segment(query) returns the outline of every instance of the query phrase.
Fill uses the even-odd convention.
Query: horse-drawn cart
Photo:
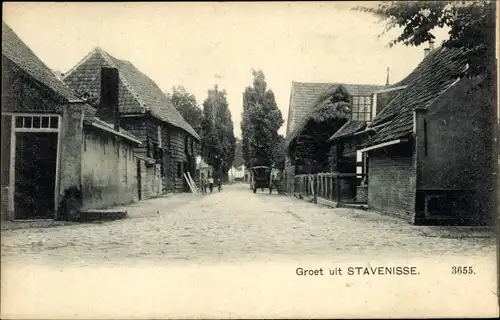
[[[272,193],[273,188],[277,188],[277,181],[274,174],[274,169],[270,167],[266,166],[256,166],[251,168],[251,182],[250,187],[254,194],[258,189],[262,189],[263,192],[265,188],[269,188],[269,193]]]

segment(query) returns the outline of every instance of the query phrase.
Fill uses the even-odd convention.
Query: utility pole
[[[212,122],[213,120],[213,124],[215,127],[215,122],[216,110],[218,106],[217,107],[217,103],[218,89],[216,84],[215,86],[215,93],[212,108],[212,113],[213,117]]]

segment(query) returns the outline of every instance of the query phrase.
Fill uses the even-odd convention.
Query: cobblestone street
[[[350,256],[389,257],[423,257],[449,255],[464,256],[495,256],[495,240],[490,237],[457,238],[441,236],[428,227],[415,227],[402,221],[370,212],[348,209],[333,209],[316,205],[281,195],[264,193],[253,194],[246,185],[237,184],[205,196],[182,194],[139,202],[128,206],[129,217],[123,220],[94,224],[83,224],[4,231],[2,235],[2,261],[7,262],[27,259],[32,262],[95,263],[109,262],[130,264],[136,261],[239,261],[261,259],[276,259],[280,257],[296,258],[300,257],[345,258]]]

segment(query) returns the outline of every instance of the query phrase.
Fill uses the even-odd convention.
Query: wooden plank
[[[16,151],[16,144],[15,123],[15,116],[11,116],[11,125],[10,156],[9,181],[8,204],[8,210],[9,214],[13,212],[15,218],[15,205],[14,201],[15,187],[15,163],[16,159],[15,155]]]
[[[187,177],[186,173],[183,173],[184,177],[190,188],[192,193],[195,194],[197,194],[196,190],[193,187],[190,182],[188,177]]]
[[[332,200],[333,198],[333,187],[334,179],[332,175],[330,178],[330,192],[329,199]]]
[[[188,178],[189,178],[192,185],[196,191],[196,193],[200,193],[200,192],[197,187],[189,171],[188,170],[187,176],[188,174]]]
[[[340,180],[337,176],[336,181],[336,199],[337,203],[340,202]]]
[[[309,176],[309,183],[311,195],[314,196],[314,188],[313,181]]]

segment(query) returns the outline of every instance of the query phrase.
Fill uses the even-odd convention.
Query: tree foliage
[[[364,7],[356,7],[355,10],[371,13],[377,16],[387,23],[383,34],[396,27],[402,28],[401,34],[390,42],[390,46],[400,43],[417,46],[427,41],[435,39],[434,32],[435,28],[449,27],[449,38],[442,43],[446,47],[459,47],[464,49],[464,54],[469,64],[469,73],[472,75],[485,74],[489,76],[495,76],[496,69],[495,64],[495,23],[496,1],[386,1],[374,8]]]
[[[284,122],[282,115],[276,104],[274,93],[267,88],[267,84],[264,73],[260,70],[252,70],[253,78],[254,76],[253,85],[246,88],[243,94],[243,109],[241,126],[242,132],[242,151],[246,166],[251,167],[257,165],[274,165],[277,159],[276,147],[280,142],[278,131]]]
[[[172,103],[180,113],[183,117],[193,128],[201,136],[201,126],[203,118],[203,113],[202,109],[198,105],[195,96],[187,91],[183,86],[174,86],[171,93],[166,93],[167,97]]]
[[[215,88],[208,91],[208,95],[203,104],[203,119],[201,124],[202,138],[201,148],[203,157],[208,164],[213,167],[215,171],[225,176],[232,165],[235,156],[236,140],[234,133],[234,128],[226,96],[225,90],[219,91],[216,85]]]
[[[236,138],[235,157],[233,162],[233,166],[237,168],[241,167],[240,166],[245,164],[245,161],[243,157],[242,144],[242,140],[237,138]]]
[[[275,144],[274,145],[273,153],[274,163],[275,167],[281,170],[284,170],[285,166],[285,139],[283,135],[279,135],[277,140]]]

